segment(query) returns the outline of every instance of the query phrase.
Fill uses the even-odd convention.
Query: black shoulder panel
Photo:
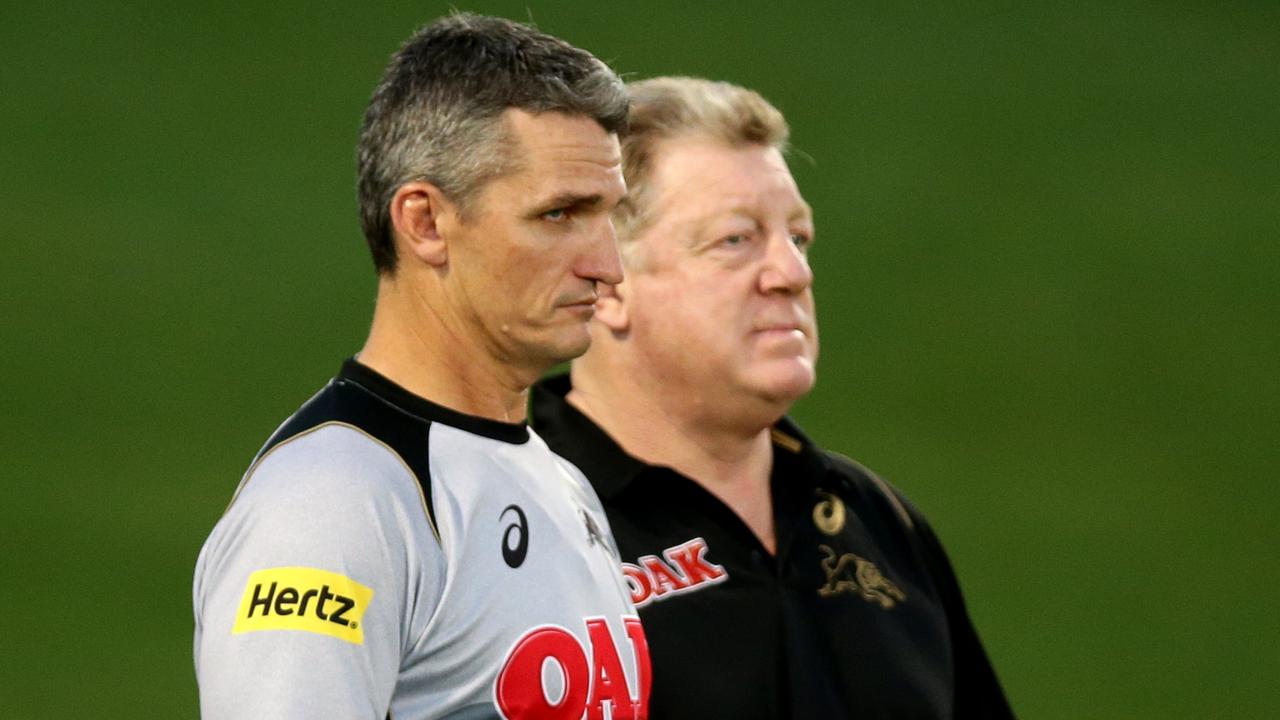
[[[255,458],[255,463],[278,445],[324,424],[337,423],[352,426],[382,443],[398,455],[414,475],[421,488],[430,524],[434,528],[435,522],[428,468],[428,440],[430,421],[412,414],[387,401],[349,379],[338,376],[308,401],[273,434]]]

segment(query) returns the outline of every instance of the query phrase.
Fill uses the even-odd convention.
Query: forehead
[[[508,109],[503,116],[519,169],[509,177],[512,182],[536,189],[538,195],[561,194],[599,194],[612,199],[620,198],[625,189],[621,173],[621,154],[617,136],[606,131],[594,120],[585,116],[551,112],[535,114],[516,109]]]
[[[710,222],[721,216],[747,215],[761,222],[811,221],[811,210],[803,199],[780,151],[776,148],[763,145],[732,146],[716,140],[697,138],[682,138],[663,141],[655,149],[648,179],[659,222]]]

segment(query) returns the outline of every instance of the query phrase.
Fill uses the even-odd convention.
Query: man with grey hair
[[[816,447],[785,414],[814,385],[818,340],[808,252],[814,237],[813,218],[783,159],[789,129],[780,113],[756,93],[730,84],[685,78],[660,78],[631,85],[632,109],[622,148],[628,196],[615,212],[626,278],[603,293],[597,305],[591,350],[572,365],[571,376],[544,381],[534,388],[533,423],[552,448],[584,470],[602,498],[621,552],[625,576],[652,645],[654,716],[674,720],[702,718],[1009,718],[1011,712],[965,609],[955,576],[939,542],[921,514],[894,489],[857,463]]]
[[[359,138],[359,214],[379,278],[372,328],[361,353],[275,432],[257,456],[200,554],[194,583],[196,669],[204,718],[448,718],[647,717],[649,670],[646,642],[617,566],[617,553],[597,497],[580,472],[555,454],[524,424],[527,388],[543,371],[586,350],[595,300],[622,276],[610,214],[625,192],[617,134],[627,119],[627,94],[615,74],[590,54],[525,25],[459,13],[423,27],[394,55],[370,101]]]

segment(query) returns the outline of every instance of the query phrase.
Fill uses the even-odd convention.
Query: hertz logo
[[[374,594],[372,589],[342,575],[318,569],[301,567],[283,567],[256,571],[250,576],[240,604],[232,634],[271,630],[295,630],[327,635],[358,645],[363,644],[363,629],[360,621]]]

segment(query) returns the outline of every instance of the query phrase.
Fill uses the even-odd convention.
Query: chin
[[[757,388],[763,396],[775,401],[789,404],[804,396],[813,388],[816,381],[814,364],[806,359],[795,359],[785,363],[775,362],[758,374],[751,384]]]
[[[580,357],[590,348],[591,338],[587,328],[583,327],[578,333],[565,333],[545,346],[545,355],[555,364],[568,361]]]

